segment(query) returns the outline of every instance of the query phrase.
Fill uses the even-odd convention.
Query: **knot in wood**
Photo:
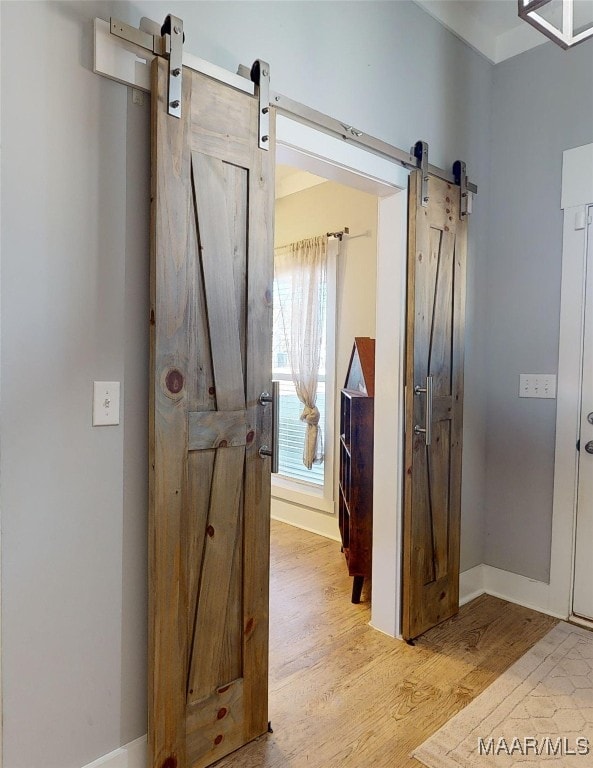
[[[177,369],[171,369],[167,374],[165,379],[165,383],[168,390],[170,392],[173,394],[179,394],[183,388],[184,382],[184,378],[181,372]]]

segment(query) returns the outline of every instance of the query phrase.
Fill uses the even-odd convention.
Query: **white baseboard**
[[[293,526],[338,542],[341,541],[339,533],[338,524],[335,516],[316,512],[311,510],[295,509],[289,514],[285,514],[281,511],[272,513],[271,518],[276,521],[288,524]]]
[[[147,736],[145,735],[127,745],[128,757],[128,768],[146,768],[147,762]]]
[[[144,736],[102,757],[83,767],[84,768],[146,768],[147,758],[147,737]]]
[[[550,607],[552,598],[549,584],[532,579],[487,565],[481,564],[460,574],[460,604],[462,605],[485,593],[508,601],[564,620],[568,618],[566,614],[562,614]]]
[[[465,604],[485,593],[484,582],[484,565],[481,564],[460,573],[460,583],[459,602],[460,606]]]

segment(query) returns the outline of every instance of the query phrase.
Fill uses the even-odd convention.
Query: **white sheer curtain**
[[[323,436],[319,425],[320,415],[316,403],[322,344],[325,328],[326,295],[327,289],[327,235],[303,240],[275,250],[275,280],[289,283],[289,290],[276,291],[279,298],[281,324],[292,378],[298,398],[304,407],[300,417],[307,425],[303,450],[303,463],[309,470],[314,463],[323,462]]]

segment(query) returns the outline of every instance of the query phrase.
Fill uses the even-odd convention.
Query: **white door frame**
[[[373,590],[371,626],[392,637],[400,637],[401,575],[401,551],[404,401],[403,394],[403,375],[405,336],[408,171],[390,161],[279,114],[276,125],[277,157],[279,161],[379,196],[376,311],[374,470],[373,531]]]
[[[580,451],[578,455],[578,477],[576,498],[574,562],[572,588],[571,612],[573,617],[581,616],[583,621],[593,628],[593,608],[591,586],[593,571],[591,564],[591,546],[593,538],[593,476],[591,470],[591,459],[587,451],[592,434],[589,416],[593,421],[591,394],[593,387],[593,354],[593,310],[593,205],[587,208],[586,225],[586,254],[585,307],[583,329],[580,411],[580,425],[579,435]]]
[[[552,612],[567,618],[572,616],[572,606],[578,467],[577,443],[580,417],[585,297],[586,255],[586,208],[593,203],[593,143],[563,152],[562,199],[561,206],[564,210],[560,330],[557,403],[551,562],[548,607]]]

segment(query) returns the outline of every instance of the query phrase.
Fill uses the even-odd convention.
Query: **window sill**
[[[303,507],[312,509],[329,514],[335,514],[332,500],[325,497],[323,488],[300,482],[276,475],[272,475],[272,497]]]

